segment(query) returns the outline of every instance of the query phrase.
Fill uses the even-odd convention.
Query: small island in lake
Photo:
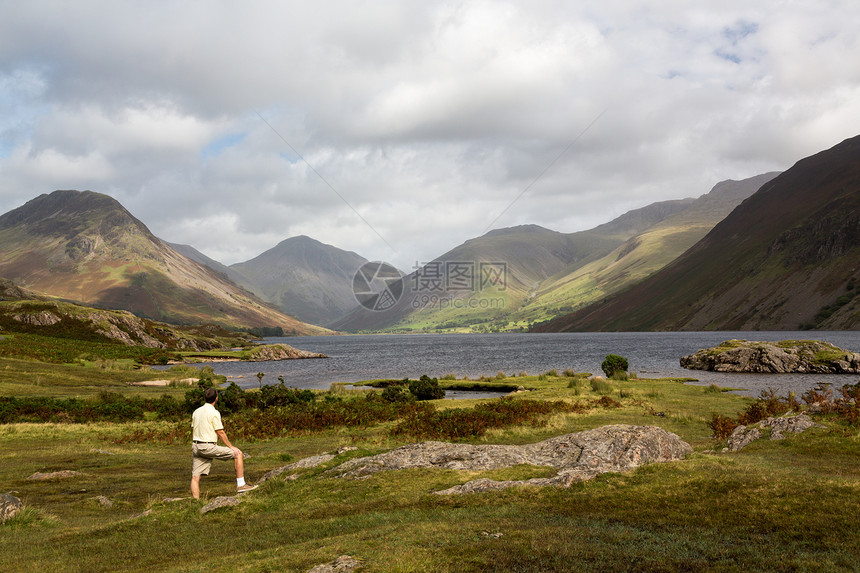
[[[726,341],[715,347],[700,350],[693,354],[680,358],[680,366],[690,369],[737,373],[798,373],[843,374],[860,373],[860,354],[845,350],[826,342],[807,340],[791,340],[772,342],[733,340]]]

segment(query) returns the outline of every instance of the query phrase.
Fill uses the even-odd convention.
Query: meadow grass
[[[608,394],[595,392],[587,382],[569,389],[570,378],[543,375],[515,379],[528,390],[514,394],[515,399],[577,402],[611,397],[621,407],[550,413],[541,423],[493,429],[469,442],[521,444],[612,423],[659,425],[691,443],[697,451],[683,461],[642,467],[634,472],[604,475],[568,488],[517,488],[493,493],[441,496],[432,493],[476,478],[523,479],[553,475],[547,468],[524,466],[486,472],[420,469],[377,473],[364,480],[348,480],[326,476],[325,470],[349,458],[383,452],[414,439],[392,434],[393,422],[363,427],[339,427],[296,437],[238,442],[247,454],[246,473],[251,481],[286,463],[346,446],[358,447],[317,468],[300,470],[295,481],[270,479],[237,506],[201,515],[202,503],[236,492],[231,463],[215,463],[212,474],[202,480],[203,501],[188,499],[190,444],[155,441],[117,442],[136,431],[173,427],[169,422],[0,425],[0,491],[11,491],[28,506],[22,516],[0,526],[0,559],[3,570],[31,572],[60,568],[71,571],[304,571],[346,553],[360,559],[368,572],[417,571],[855,571],[860,569],[860,537],[854,524],[860,489],[860,432],[840,422],[822,417],[823,426],[778,442],[760,441],[733,455],[716,453],[724,444],[711,438],[707,422],[714,413],[735,417],[751,399],[668,380],[607,381]],[[65,469],[82,472],[78,477],[40,481],[26,480],[33,473]],[[482,400],[434,400],[437,409],[468,408]],[[95,499],[102,494],[115,503],[105,508]]]

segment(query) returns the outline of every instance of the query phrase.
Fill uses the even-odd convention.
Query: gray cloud
[[[705,194],[717,181],[786,168],[799,159],[854,135],[860,122],[860,40],[853,30],[860,6],[850,0],[810,3],[717,1],[547,2],[319,2],[191,3],[160,1],[135,4],[33,1],[4,9],[0,36],[0,211],[10,210],[38,194],[61,188],[91,189],[112,194],[165,240],[189,243],[227,264],[250,258],[289,236],[305,234],[374,259],[390,260],[406,270],[482,232],[518,197],[493,226],[535,223],[566,232],[589,228],[649,202]],[[575,139],[575,143],[540,179],[534,180]]]

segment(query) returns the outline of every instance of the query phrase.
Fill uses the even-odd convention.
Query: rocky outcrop
[[[272,361],[292,359],[319,358],[328,358],[324,354],[301,350],[292,347],[286,344],[277,344],[265,345],[254,348],[250,353],[249,360],[254,361]]]
[[[860,373],[860,355],[837,347],[829,343],[817,341],[795,341],[767,342],[736,340],[729,340],[714,348],[704,349],[680,359],[680,366],[690,369],[738,373],[814,373],[825,374],[830,373],[845,374]]]
[[[81,472],[70,470],[60,470],[62,471],[49,472],[45,473],[37,472],[31,475],[26,479],[30,480],[37,480],[60,479],[75,477],[82,475]]]
[[[41,311],[43,312],[25,313],[19,313],[12,316],[12,319],[20,323],[35,326],[50,326],[60,322],[61,318],[49,311]]]
[[[335,454],[322,454],[320,455],[312,456],[267,472],[263,477],[258,480],[258,483],[262,483],[268,480],[290,471],[308,468],[312,468],[327,462],[335,458]]]
[[[226,507],[230,507],[238,505],[241,501],[238,497],[232,496],[220,496],[222,497],[217,497],[211,502],[200,509],[200,514],[205,514],[214,510]]]
[[[346,478],[361,478],[377,472],[411,468],[436,468],[475,471],[484,471],[510,467],[522,464],[553,467],[559,471],[555,476],[521,481],[499,481],[480,479],[436,493],[443,494],[495,490],[518,485],[539,486],[552,485],[566,487],[576,482],[590,479],[602,473],[626,471],[644,464],[682,459],[694,450],[675,434],[654,426],[611,425],[591,430],[569,434],[522,446],[456,444],[432,441],[407,445],[383,454],[348,461],[325,473]]]
[[[347,452],[356,450],[358,448],[351,446],[343,446],[337,449],[336,453],[329,453],[311,456],[281,467],[275,469],[268,472],[258,480],[258,483],[262,483],[287,472],[303,469],[313,468],[333,460],[336,456]]]
[[[7,493],[0,494],[0,525],[10,519],[14,518],[23,508],[23,503],[16,497]]]
[[[331,562],[324,564],[318,565],[309,570],[308,573],[350,573],[359,569],[362,565],[361,561],[347,555],[342,555]]]
[[[8,301],[26,299],[34,299],[38,298],[36,295],[26,290],[21,288],[13,282],[4,278],[0,278],[0,301]]]
[[[138,345],[153,348],[167,348],[166,344],[154,338],[147,333],[143,321],[130,313],[111,312],[93,312],[86,315],[86,319],[96,326],[96,332],[106,337],[128,345]]]
[[[806,413],[795,416],[770,417],[759,423],[758,427],[741,425],[736,428],[729,437],[726,450],[734,452],[739,451],[754,441],[759,439],[764,435],[761,428],[771,428],[770,440],[780,440],[785,438],[785,433],[800,433],[814,427],[824,427],[814,422]]]

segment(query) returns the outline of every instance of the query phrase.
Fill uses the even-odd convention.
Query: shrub
[[[576,372],[572,369],[565,369],[563,372],[563,376],[566,377],[570,377],[572,378],[576,376]]]
[[[773,390],[762,391],[759,398],[748,406],[738,417],[738,422],[743,425],[747,425],[754,424],[769,417],[782,415],[790,410],[795,410],[799,409],[799,404],[793,403],[788,399],[778,397]]]
[[[724,440],[728,438],[739,424],[731,418],[718,414],[714,414],[711,421],[708,424],[712,431],[715,438],[720,440]]]
[[[388,402],[412,402],[416,401],[416,397],[412,393],[407,387],[398,385],[392,385],[386,387],[381,394],[382,399]]]
[[[627,359],[615,354],[608,354],[605,358],[601,365],[601,368],[607,377],[612,377],[615,373],[628,370],[629,366]]]
[[[438,411],[431,408],[413,411],[390,432],[394,435],[408,435],[418,439],[459,439],[479,437],[485,434],[488,429],[527,424],[538,425],[545,416],[558,412],[586,410],[587,406],[559,401],[554,402],[503,398],[498,401],[479,404],[472,408],[455,408]]]
[[[422,375],[419,380],[415,381],[405,380],[408,385],[410,391],[419,401],[426,400],[432,400],[444,398],[445,394],[444,389],[440,388],[436,378],[431,378],[426,375]]]

